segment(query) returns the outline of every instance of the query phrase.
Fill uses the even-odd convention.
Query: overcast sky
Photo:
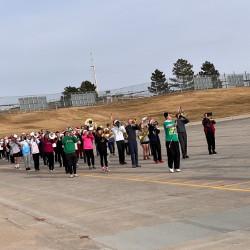
[[[244,0],[134,0],[8,0],[0,0],[0,66],[0,96],[28,95],[60,93],[68,85],[79,87],[82,81],[88,80],[94,83],[90,53],[92,53],[95,61],[97,78],[100,90],[114,89],[142,83],[149,82],[151,74],[156,69],[163,71],[168,78],[172,75],[173,64],[180,58],[188,60],[193,66],[195,73],[199,72],[201,66],[206,60],[212,62],[221,74],[226,73],[250,73],[250,34],[249,30],[250,18],[250,0]]]

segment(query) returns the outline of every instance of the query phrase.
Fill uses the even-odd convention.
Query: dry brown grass
[[[0,136],[8,135],[15,133],[38,131],[42,128],[49,131],[63,130],[67,127],[81,126],[87,118],[91,118],[99,125],[105,126],[111,119],[111,112],[113,118],[126,122],[129,117],[140,119],[145,116],[152,117],[160,122],[163,121],[163,114],[166,110],[175,114],[180,106],[184,106],[186,112],[191,121],[198,121],[202,119],[203,113],[211,111],[215,118],[220,118],[244,114],[250,114],[250,87],[244,87],[242,88],[220,89],[216,89],[200,91],[194,91],[182,93],[175,93],[162,96],[132,100],[120,103],[87,107],[70,108],[66,109],[39,111],[28,113],[9,114],[1,115],[1,125]]]

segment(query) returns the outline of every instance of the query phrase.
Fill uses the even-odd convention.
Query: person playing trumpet
[[[174,171],[179,172],[180,172],[180,155],[178,138],[177,129],[176,131],[177,122],[173,120],[172,121],[172,117],[171,113],[165,112],[164,114],[165,120],[163,124],[164,130],[165,130],[166,150],[167,148],[168,164],[169,170],[172,174]]]
[[[204,116],[202,123],[204,128],[204,134],[205,132],[208,147],[208,151],[210,155],[214,154],[218,154],[217,153],[215,150],[215,126],[214,126],[216,123],[214,119],[212,119],[212,113],[205,113]]]
[[[177,114],[176,113],[177,129],[178,137],[181,148],[182,156],[183,159],[189,158],[189,156],[187,154],[187,135],[185,126],[188,122],[189,124],[189,120],[184,112],[183,107],[181,106]]]
[[[138,149],[136,137],[136,130],[139,130],[139,125],[137,124],[135,119],[130,119],[132,118],[128,119],[128,124],[125,128],[128,136],[128,141],[130,152],[132,164],[132,168],[141,167],[138,162]]]
[[[30,146],[33,159],[34,165],[35,170],[38,171],[40,170],[39,161],[39,155],[40,157],[39,150],[39,144],[40,142],[38,138],[37,139],[37,134],[33,132],[31,133],[30,134],[30,143],[29,141]]]
[[[115,155],[115,143],[114,132],[113,134],[111,124],[108,123],[107,125],[107,129],[109,133],[108,143],[108,147],[111,155]]]
[[[108,155],[107,151],[107,147],[108,139],[104,132],[104,130],[100,127],[98,127],[96,131],[95,141],[96,143],[100,158],[100,162],[103,174],[105,172],[110,172],[109,168],[108,167],[108,162],[107,155]]]
[[[53,139],[52,139],[49,137],[50,133],[51,132],[47,131],[44,136],[44,138],[42,142],[43,149],[44,155],[47,159],[48,160],[49,170],[52,172],[54,172],[54,150],[53,145],[56,141]]]
[[[149,119],[149,129],[148,127],[149,133],[149,139],[152,151],[153,158],[155,162],[155,164],[161,163],[165,163],[164,162],[162,159],[161,148],[161,144],[159,136],[160,132],[160,130],[158,127],[158,122],[153,119]]]
[[[121,123],[120,121],[116,120],[114,122],[114,127],[112,129],[117,146],[118,151],[119,161],[120,165],[124,165],[128,163],[125,162],[125,148],[124,135],[126,132],[125,128]]]
[[[19,149],[17,138],[19,137],[15,134],[14,134],[11,139],[10,143],[9,144],[11,149],[10,151],[10,155],[11,153],[14,159],[15,169],[20,169],[19,161],[20,151],[20,147]]]
[[[70,178],[77,177],[79,176],[76,173],[77,155],[75,149],[75,143],[78,143],[78,140],[76,136],[74,135],[72,130],[67,130],[69,131],[65,131],[65,135],[62,139],[62,143],[64,147],[64,150],[67,162],[68,169],[70,174]]]
[[[95,164],[94,154],[93,147],[93,142],[95,138],[92,132],[94,130],[89,130],[89,128],[88,126],[88,130],[84,130],[84,132],[82,136],[83,143],[84,149],[85,155],[86,153],[87,163],[88,165],[90,170],[95,169],[96,169]],[[91,165],[92,163],[92,167]]]

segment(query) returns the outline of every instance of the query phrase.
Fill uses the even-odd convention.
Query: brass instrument
[[[39,134],[38,132],[31,132],[30,135],[30,137],[38,138]]]
[[[88,126],[90,132],[91,131],[95,128],[93,127],[97,127],[96,122],[95,124],[91,118],[89,118],[85,120],[85,125]]]
[[[143,117],[142,120],[142,124],[146,124],[148,119],[148,117]]]
[[[141,125],[141,131],[140,129],[139,134],[138,136],[139,140],[143,140],[145,137],[149,135],[148,125],[147,122],[148,118],[147,117],[143,117],[147,119],[142,119],[143,123]]]
[[[104,132],[103,131],[104,136],[107,140],[109,140],[111,135],[111,130],[110,132],[109,128],[104,128],[104,131],[103,129]]]
[[[137,119],[135,118],[133,119],[132,120],[132,124],[136,124],[137,123]]]
[[[49,139],[54,140],[56,138],[56,134],[54,132],[50,132],[48,136],[49,136]]]
[[[184,111],[183,105],[182,107],[181,105],[178,111],[178,114],[183,117],[186,117],[186,113]]]

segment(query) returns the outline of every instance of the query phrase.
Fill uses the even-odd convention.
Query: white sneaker
[[[172,173],[174,173],[174,169],[173,168],[169,168],[169,171]]]
[[[74,174],[74,177],[78,177],[78,174]]]
[[[176,172],[181,172],[181,170],[180,169],[176,169]]]
[[[70,178],[73,178],[75,176],[72,174],[71,173]]]

